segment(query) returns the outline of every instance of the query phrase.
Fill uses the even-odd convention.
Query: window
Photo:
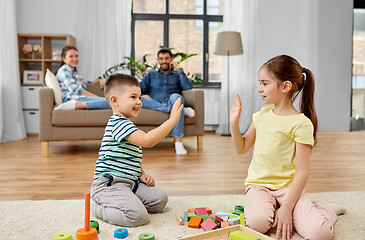
[[[365,8],[354,8],[354,21],[353,44],[353,51],[352,88],[352,117],[356,119],[365,119]]]
[[[222,57],[213,54],[216,36],[218,32],[222,31],[223,13],[223,0],[133,0],[132,25],[132,57],[140,61],[145,54],[151,54],[147,56],[147,62],[153,65],[157,62],[157,52],[160,46],[169,48],[173,48],[172,52],[184,52],[190,54],[196,53],[197,55],[181,63],[185,73],[190,73],[196,75],[204,80],[203,84],[194,87],[220,87],[220,77],[222,61]]]

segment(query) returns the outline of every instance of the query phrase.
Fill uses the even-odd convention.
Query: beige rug
[[[74,240],[76,231],[83,226],[84,200],[47,200],[45,201],[0,201],[0,239],[13,240],[29,239],[32,240],[51,240],[54,234],[61,232],[67,232],[71,233]],[[176,239],[204,232],[201,230],[188,228],[186,225],[180,226],[175,219],[174,214],[178,213],[180,214],[190,208],[201,207],[210,207],[214,212],[232,209],[236,205],[242,205],[244,196],[240,195],[219,195],[215,196],[170,197],[167,207],[163,213],[150,215],[150,222],[144,226],[133,228],[128,228],[129,234],[128,239],[138,239],[138,235],[145,232],[151,232],[156,236],[156,240],[167,239]],[[322,200],[342,205],[347,209],[347,214],[340,216],[335,226],[335,228],[333,240],[365,239],[365,192],[336,192],[332,193],[313,193],[309,195],[312,200]],[[104,222],[100,219],[96,219],[100,225],[100,229],[99,240],[114,240],[113,233],[118,227]],[[301,239],[296,233],[292,239]]]

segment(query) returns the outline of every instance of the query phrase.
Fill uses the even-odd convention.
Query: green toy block
[[[243,212],[237,209],[236,208],[233,212],[233,214],[238,215],[240,215],[242,212],[243,214]]]
[[[202,215],[201,217],[203,218],[203,222],[207,220],[209,217],[210,219],[209,215]]]
[[[244,212],[244,207],[239,205],[236,205],[235,208],[235,210],[240,210],[238,211]]]
[[[244,226],[246,226],[245,220],[244,217],[244,213],[241,213],[240,216],[240,224]]]
[[[194,212],[189,212],[188,215],[188,223],[190,221],[191,217],[197,217],[197,214]]]
[[[233,212],[233,210],[228,210],[224,212],[227,213],[232,214]]]
[[[216,222],[216,223],[219,229],[220,227],[221,229],[221,222]]]
[[[250,234],[237,230],[233,232],[229,234],[229,236],[231,240],[260,240],[260,237]]]

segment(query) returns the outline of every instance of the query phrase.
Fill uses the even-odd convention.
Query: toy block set
[[[223,228],[212,231],[207,231],[203,233],[188,237],[181,238],[178,240],[225,240],[229,239],[234,240],[274,240],[274,239],[270,237],[255,231],[240,224]]]
[[[217,228],[222,228],[239,224],[245,226],[244,214],[244,210],[243,206],[236,205],[234,210],[230,210],[225,212],[218,212],[212,215],[212,211],[209,207],[197,208],[192,208],[184,211],[180,218],[177,213],[175,216],[180,225],[184,225],[185,222],[189,226],[187,227],[200,229],[201,227],[205,231],[219,229]]]
[[[180,238],[187,240],[199,240],[203,239],[216,240],[222,239],[241,240],[271,240],[272,238],[245,227],[244,210],[243,206],[236,205],[234,210],[229,210],[225,212],[218,212],[212,215],[212,210],[206,207],[202,208],[196,208],[188,209],[188,211],[184,211],[180,218],[178,214],[174,215],[180,225],[184,225],[185,222],[189,228],[194,228],[199,229],[201,228],[206,232],[192,237]]]

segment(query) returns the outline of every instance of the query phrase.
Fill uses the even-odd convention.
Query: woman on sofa
[[[99,83],[101,88],[103,89],[105,85],[103,79],[98,79],[91,82],[79,76],[76,69],[78,62],[78,51],[76,47],[70,46],[66,46],[62,49],[61,56],[62,60],[59,68],[56,75],[58,81],[60,85],[62,91],[63,103],[54,109],[57,110],[63,110],[86,109],[110,109],[109,105],[104,97],[100,97],[92,93],[87,91],[86,84],[88,82],[95,83]]]

